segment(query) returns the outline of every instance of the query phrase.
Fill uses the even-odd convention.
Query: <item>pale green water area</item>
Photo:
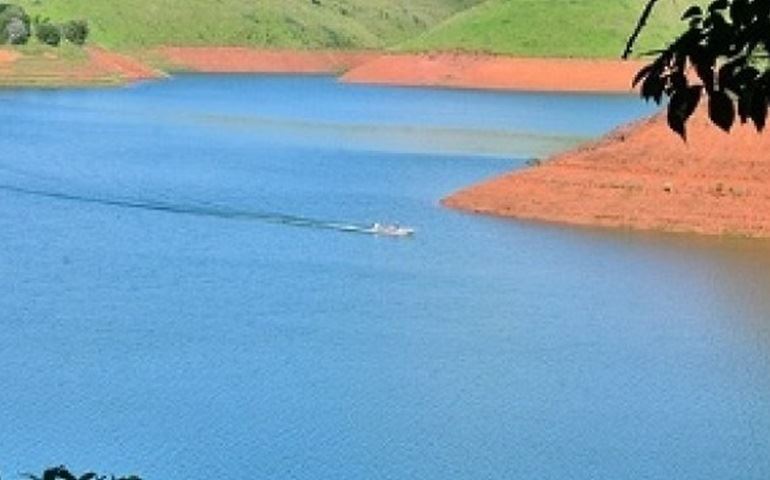
[[[341,85],[327,77],[187,76],[120,89],[0,91],[0,468],[4,479],[64,462],[74,469],[142,474],[147,480],[234,478],[263,479],[549,479],[767,480],[770,476],[770,243],[576,229],[466,215],[442,208],[437,201],[454,190],[599,135],[651,110],[632,97],[522,94]],[[362,234],[372,222],[398,222],[418,229],[411,240]]]

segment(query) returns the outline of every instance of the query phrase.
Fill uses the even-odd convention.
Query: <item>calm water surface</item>
[[[54,464],[142,474],[148,479],[269,478],[281,479],[769,479],[770,475],[770,247],[769,243],[573,229],[470,216],[440,208],[438,200],[451,191],[604,132],[650,110],[631,97],[533,95],[343,86],[328,78],[221,76],[182,76],[169,81],[112,90],[9,91],[0,94],[0,468],[6,476]],[[419,229],[414,239],[397,240],[334,230],[394,220]]]

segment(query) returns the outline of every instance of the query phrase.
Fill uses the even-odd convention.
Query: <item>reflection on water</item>
[[[692,265],[692,276],[701,278],[711,286],[712,294],[702,300],[714,303],[713,307],[723,312],[723,328],[735,330],[737,334],[743,334],[745,341],[763,343],[762,347],[770,366],[770,282],[770,241],[739,238],[712,238],[693,235],[664,235],[646,234],[638,236],[633,240],[643,246],[648,245],[658,248],[674,249]],[[704,269],[703,265],[708,265],[709,269]]]
[[[326,145],[347,145],[374,150],[423,153],[436,153],[525,157],[531,156],[542,157],[568,148],[587,139],[583,137],[487,129],[456,128],[414,125],[385,125],[379,124],[323,123],[293,120],[279,120],[268,118],[219,116],[215,115],[201,115],[189,119],[207,124],[237,129],[265,136],[289,135],[293,138],[301,138],[303,142]]]
[[[626,478],[662,479],[770,479],[770,278],[770,244],[763,242],[566,228],[467,215],[440,208],[438,199],[459,187],[522,165],[532,156],[599,134],[648,111],[636,98],[514,94],[349,86],[321,77],[192,76],[116,90],[7,91],[0,93],[0,359],[0,467],[13,473],[65,462],[77,470],[131,471],[152,479],[245,475],[261,478],[569,479]],[[408,242],[393,242],[366,235],[343,235],[318,226],[339,224],[314,219],[338,219],[351,228],[379,220],[417,226],[420,234]]]

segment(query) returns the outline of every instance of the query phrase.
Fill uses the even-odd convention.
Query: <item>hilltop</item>
[[[116,2],[85,0],[13,0],[33,15],[54,18],[83,18],[89,21],[91,28],[91,41],[112,49],[131,50],[164,45],[181,46],[238,46],[315,49],[381,49],[404,41],[426,31],[455,13],[477,4],[481,0],[259,0],[123,0]]]
[[[91,27],[91,41],[112,49],[133,50],[161,46],[236,46],[270,48],[327,49],[385,49],[414,52],[437,51],[462,51],[522,56],[555,57],[610,58],[617,57],[643,6],[642,0],[284,0],[123,0],[119,2],[84,0],[15,0],[33,16],[88,19]],[[660,3],[640,42],[640,50],[659,47],[682,27],[678,17],[691,0],[667,0]]]
[[[323,73],[350,72],[346,80],[376,83],[482,88],[564,90],[570,86],[544,83],[555,72],[538,67],[530,76],[520,63],[504,57],[617,59],[643,5],[643,0],[217,0],[125,0],[118,2],[83,0],[14,0],[35,20],[54,22],[87,20],[90,33],[86,44],[129,55],[156,68],[171,71]],[[0,84],[17,85],[73,83],[118,83],[127,79],[123,68],[112,69],[116,62],[103,62],[103,51],[72,47],[52,49],[34,44],[19,48],[0,65]],[[640,40],[638,52],[661,46],[681,28],[680,14],[690,0],[669,0],[661,2]],[[588,63],[578,66],[590,76],[581,91],[628,91],[626,80],[638,66]],[[557,75],[562,83],[573,77],[569,71]],[[81,75],[81,71],[99,71],[98,75]]]
[[[414,52],[429,51],[456,51],[501,54],[517,56],[538,57],[617,58],[621,53],[626,40],[633,28],[644,4],[641,0],[488,0],[454,15],[435,27],[402,45],[401,49]],[[683,28],[679,16],[693,0],[668,0],[659,3],[651,20],[640,39],[638,53],[661,47]]]

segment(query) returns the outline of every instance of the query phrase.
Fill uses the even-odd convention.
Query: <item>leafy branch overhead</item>
[[[46,469],[40,476],[34,474],[28,473],[21,475],[29,480],[142,480],[141,478],[133,475],[117,477],[113,475],[108,476],[104,475],[100,475],[94,472],[87,472],[79,476],[76,475],[69,470],[64,466],[59,466]]]
[[[670,127],[682,137],[686,137],[686,124],[701,102],[707,102],[709,116],[712,122],[724,131],[730,131],[737,120],[743,123],[751,122],[760,132],[766,125],[770,95],[770,64],[767,59],[770,48],[770,0],[715,0],[705,8],[694,4],[684,12],[682,19],[687,25],[687,29],[665,49],[653,52],[655,59],[639,71],[634,80],[634,86],[640,85],[640,93],[643,98],[661,104],[666,96],[668,100],[668,122]],[[657,0],[649,0],[636,28],[629,41],[623,57],[628,57]]]

